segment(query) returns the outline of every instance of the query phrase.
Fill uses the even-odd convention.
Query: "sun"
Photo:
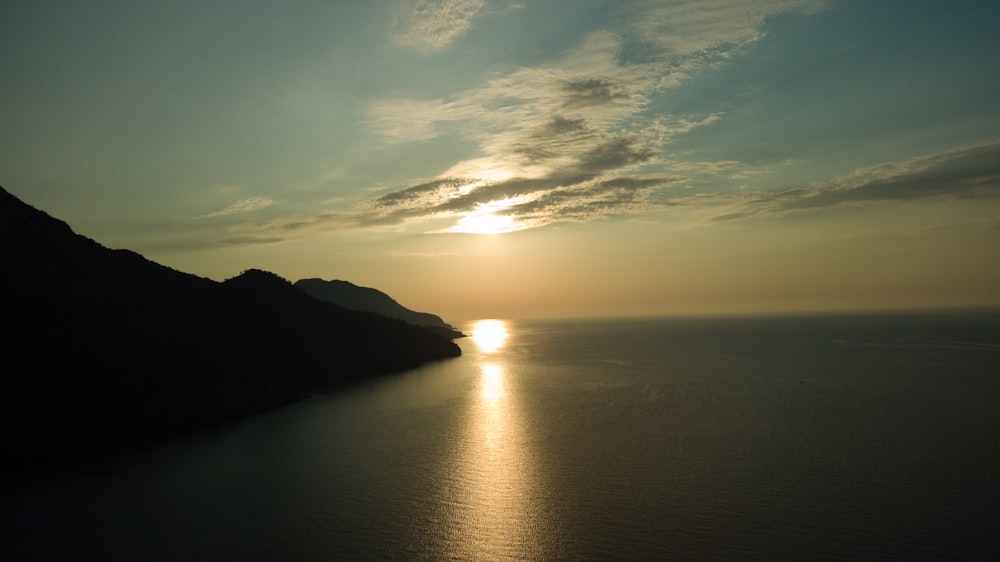
[[[518,220],[514,215],[512,207],[531,201],[536,196],[532,194],[520,195],[478,204],[475,209],[465,212],[455,225],[442,232],[484,234],[499,234],[512,232],[529,228],[528,224]]]
[[[490,213],[475,212],[467,215],[459,220],[455,226],[450,229],[452,232],[456,232],[478,234],[498,234],[510,232],[517,230],[513,217],[505,215],[497,215]]]
[[[477,321],[473,328],[471,337],[480,350],[486,353],[493,353],[502,347],[508,335],[506,323],[500,320],[490,319]]]

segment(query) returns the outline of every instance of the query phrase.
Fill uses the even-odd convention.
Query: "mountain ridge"
[[[294,284],[316,299],[330,302],[347,309],[366,311],[392,318],[396,318],[412,324],[432,329],[451,338],[465,336],[456,330],[449,324],[445,323],[441,317],[430,313],[414,311],[401,305],[389,295],[374,288],[358,286],[348,281],[335,279],[327,281],[317,278],[298,279]]]
[[[1,340],[5,357],[6,390],[0,397],[0,458],[8,466],[56,463],[105,453],[290,403],[313,392],[459,355],[461,350],[450,340],[399,320],[344,308],[315,299],[280,276],[252,268],[221,283],[175,270],[128,250],[112,250],[74,232],[68,224],[26,204],[0,187],[0,305],[5,314]]]

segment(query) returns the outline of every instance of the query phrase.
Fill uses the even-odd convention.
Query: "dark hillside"
[[[374,288],[357,286],[347,281],[339,280],[326,281],[313,278],[296,281],[295,285],[317,299],[333,303],[344,308],[371,312],[379,315],[402,320],[412,324],[429,328],[449,338],[461,337],[464,335],[445,322],[438,316],[430,313],[413,311],[401,305],[390,296]]]
[[[0,188],[0,310],[4,311],[2,334],[4,391],[0,397],[0,436],[5,444],[2,459],[21,465],[93,454],[291,402],[311,392],[365,377],[411,368],[428,361],[459,355],[459,348],[446,339],[399,321],[319,302],[275,274],[252,269],[222,283],[173,270],[125,250],[111,250],[73,232],[67,224],[25,204]]]

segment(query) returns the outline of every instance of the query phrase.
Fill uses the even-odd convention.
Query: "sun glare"
[[[480,350],[486,353],[491,353],[496,351],[502,347],[508,335],[506,325],[502,320],[480,320],[476,322],[473,328],[471,337]]]
[[[477,205],[476,210],[465,213],[454,226],[444,230],[443,232],[483,234],[497,234],[513,232],[527,228],[526,224],[517,220],[513,214],[501,214],[503,211],[532,200],[534,195],[520,195],[513,197],[491,201]]]
[[[475,212],[460,219],[456,225],[450,231],[455,232],[478,234],[497,234],[510,232],[517,230],[513,217],[504,215],[495,215],[491,213],[485,213]]]

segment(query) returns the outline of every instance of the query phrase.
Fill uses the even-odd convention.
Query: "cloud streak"
[[[698,193],[683,197],[665,198],[655,196],[665,188],[676,187],[693,178],[699,172],[696,162],[675,165],[675,174],[613,173],[640,165],[654,157],[625,136],[610,139],[582,155],[574,164],[537,178],[513,177],[504,181],[486,184],[469,179],[439,180],[383,196],[365,204],[364,209],[373,222],[393,223],[398,221],[453,216],[493,209],[502,216],[511,217],[518,229],[538,227],[557,222],[592,221],[623,213],[662,211],[680,207],[702,207],[714,209],[710,222],[728,221],[842,207],[943,200],[1000,198],[1000,141],[971,145],[909,159],[857,170],[845,176],[810,186],[788,190],[729,193]],[[707,162],[700,164],[706,174],[714,175],[737,166],[731,162]]]
[[[472,18],[484,7],[484,0],[417,0],[409,4],[397,22],[394,40],[402,45],[426,51],[435,51],[444,47],[465,33],[471,25]]]
[[[622,13],[642,15],[630,19],[630,25],[642,40],[656,46],[667,56],[687,56],[692,54],[722,47],[738,47],[759,38],[761,25],[767,18],[781,13],[814,11],[822,8],[823,2],[816,0],[703,0],[696,1],[678,0],[636,0],[622,5]]]
[[[792,190],[731,195],[723,194],[699,198],[672,200],[672,205],[685,205],[711,203],[725,205],[727,212],[713,216],[714,221],[744,219],[760,216],[771,216],[837,207],[857,206],[942,200],[985,199],[1000,197],[1000,140],[986,143],[964,146],[899,162],[892,162],[857,170],[850,174],[824,183]]]
[[[514,177],[492,183],[472,178],[445,178],[433,180],[360,203],[353,212],[320,214],[294,219],[246,222],[230,227],[230,235],[217,240],[218,244],[233,245],[271,243],[302,236],[314,231],[397,226],[450,220],[451,226],[431,229],[426,232],[482,232],[468,223],[480,220],[492,221],[492,231],[505,232],[541,227],[556,223],[597,221],[618,215],[640,213],[666,213],[684,209],[699,212],[702,227],[727,222],[864,206],[964,200],[1000,200],[1000,141],[970,145],[861,169],[831,180],[790,190],[746,192],[697,192],[680,197],[668,197],[700,175],[713,177],[741,166],[734,162],[668,162],[664,165],[676,173],[643,174],[628,171],[648,156],[628,142],[615,139],[602,150],[590,154],[590,159],[536,178]],[[997,229],[1000,222],[990,221],[978,225],[983,229]]]
[[[514,164],[508,168],[526,172],[492,179],[447,176],[384,195],[361,205],[361,209],[370,220],[386,223],[427,220],[445,217],[457,218],[469,214],[512,217],[514,222],[508,230],[516,230],[565,221],[595,220],[614,214],[650,208],[652,191],[680,180],[678,176],[659,173],[636,173],[637,169],[656,162],[668,126],[658,121],[646,130],[616,133],[603,132],[589,127],[583,119],[556,117],[533,128],[509,136],[495,158]],[[682,128],[695,126],[687,122]]]
[[[270,197],[253,197],[238,201],[220,210],[197,217],[198,218],[210,218],[247,213],[271,206],[274,202]]]

